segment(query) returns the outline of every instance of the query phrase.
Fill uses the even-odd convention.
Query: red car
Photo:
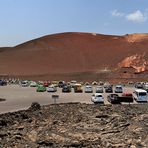
[[[45,81],[43,84],[43,86],[47,87],[51,84],[47,81]]]
[[[123,93],[121,97],[119,97],[121,103],[122,102],[133,102],[133,97],[132,93]]]
[[[127,97],[132,97],[133,96],[132,93],[123,93],[122,96]]]

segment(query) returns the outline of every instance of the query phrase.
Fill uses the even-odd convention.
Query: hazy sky
[[[148,0],[0,0],[0,46],[13,46],[35,38],[50,34],[64,32],[94,32],[104,34],[114,34],[119,35],[133,33],[148,33]]]

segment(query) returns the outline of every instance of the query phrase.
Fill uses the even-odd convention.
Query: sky
[[[67,32],[90,32],[104,34],[121,35],[135,33],[148,33],[148,0],[0,0],[0,47],[13,46],[17,45],[22,43],[42,36],[56,33]]]

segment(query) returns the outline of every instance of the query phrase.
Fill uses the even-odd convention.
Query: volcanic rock
[[[122,148],[142,147],[147,148],[148,144],[148,108],[148,104],[119,105],[102,105],[92,104],[70,103],[65,104],[57,104],[41,106],[39,110],[32,110],[29,108],[28,110],[24,110],[12,113],[0,114],[0,121],[3,121],[4,126],[0,126],[0,139],[1,147],[52,147],[60,147],[58,148],[67,147],[96,147],[101,148],[105,147]],[[28,118],[23,119],[22,115],[27,115]],[[42,116],[39,115],[42,114]]]

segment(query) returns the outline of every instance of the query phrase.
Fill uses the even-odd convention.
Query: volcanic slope
[[[69,74],[90,72],[95,73],[101,71],[105,69],[111,70],[122,67],[127,66],[132,67],[136,67],[132,61],[130,66],[126,62],[125,64],[126,59],[133,59],[129,57],[137,57],[140,62],[139,57],[144,58],[144,63],[136,63],[137,67],[144,66],[143,70],[147,70],[148,64],[147,66],[148,56],[148,34],[134,34],[121,36],[105,35],[90,33],[68,32],[66,33],[61,33],[57,34],[49,35],[33,40],[27,42],[10,48],[0,48],[0,75],[11,75],[28,76],[51,75]]]

